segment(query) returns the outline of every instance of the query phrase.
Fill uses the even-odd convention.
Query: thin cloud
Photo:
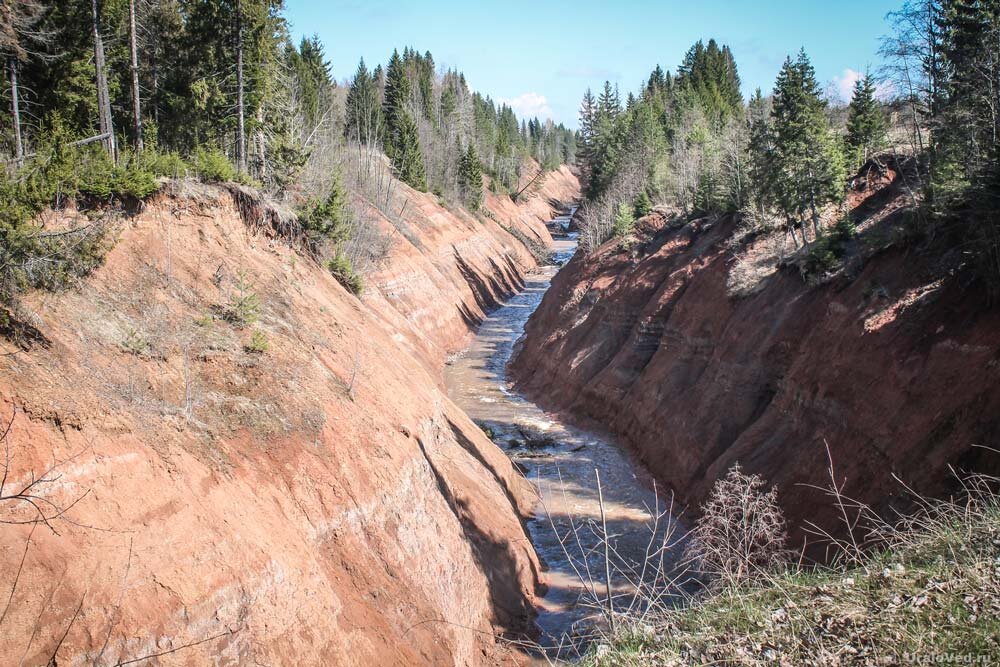
[[[855,84],[864,77],[863,73],[850,68],[846,68],[841,76],[835,76],[833,82],[833,89],[840,101],[846,103],[850,101],[852,97]],[[894,87],[891,82],[883,81],[881,82],[876,82],[875,94],[878,99],[885,101],[891,98],[895,92]]]
[[[508,99],[502,98],[499,100],[501,104],[505,104],[511,107],[519,117],[524,118],[536,117],[543,118],[550,118],[554,115],[546,97],[536,92],[528,92],[514,98]]]

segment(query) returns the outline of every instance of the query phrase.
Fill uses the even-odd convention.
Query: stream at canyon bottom
[[[655,494],[653,482],[638,463],[606,436],[567,424],[512,389],[506,367],[527,320],[540,303],[559,266],[545,266],[526,278],[525,289],[505,302],[482,323],[471,346],[451,360],[444,373],[450,397],[482,426],[521,468],[540,494],[534,517],[528,526],[532,541],[543,564],[547,592],[538,602],[538,624],[543,633],[540,641],[549,656],[572,657],[571,638],[586,636],[600,616],[594,600],[606,605],[605,548],[602,539],[602,516],[597,481],[599,475],[613,565],[611,577],[616,609],[626,609],[632,601],[633,585],[646,561],[645,580],[650,581],[660,558],[646,558],[663,544],[664,524],[661,518],[656,537],[651,537],[655,516],[669,506],[669,495]],[[576,248],[575,234],[559,234],[570,222],[572,212],[551,221],[558,265],[570,260]]]

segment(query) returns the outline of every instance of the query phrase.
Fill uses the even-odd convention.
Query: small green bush
[[[245,274],[241,273],[238,277],[234,291],[231,295],[224,314],[225,319],[238,328],[243,328],[251,325],[256,322],[259,317],[261,307],[259,298],[253,290],[252,285],[247,279]]]
[[[244,346],[245,352],[253,354],[262,354],[268,350],[270,346],[265,334],[260,329],[255,329],[252,334],[249,342]]]
[[[198,146],[191,157],[192,168],[201,180],[210,183],[233,182],[237,180],[237,170],[226,155],[217,148],[213,147]]]
[[[142,163],[145,169],[157,177],[178,178],[184,177],[191,169],[191,168],[178,152],[172,152],[162,153],[158,151],[148,149],[142,153]]]
[[[326,265],[331,273],[347,290],[356,295],[360,295],[363,290],[363,281],[361,277],[355,270],[349,259],[339,251]]]
[[[844,217],[818,239],[814,242],[805,259],[802,269],[804,277],[819,276],[835,269],[847,252],[847,246],[854,236],[855,232],[855,227],[848,218]]]
[[[347,206],[348,195],[338,174],[334,174],[329,194],[324,200],[317,201],[306,207],[299,212],[299,221],[314,247],[325,241],[333,243],[339,243],[347,239],[349,231]]]
[[[145,356],[149,351],[151,346],[147,339],[134,329],[129,328],[124,339],[120,344],[120,346],[124,352],[138,356]]]
[[[144,168],[140,161],[129,155],[122,156],[119,164],[115,164],[105,150],[98,146],[89,146],[79,153],[79,179],[77,188],[79,193],[105,201],[115,198],[128,198],[143,199],[156,191],[158,187],[153,173]]]
[[[623,237],[632,231],[635,221],[632,208],[628,206],[624,201],[619,206],[613,225],[613,235],[617,238]]]
[[[644,189],[636,198],[634,204],[634,214],[637,219],[644,217],[652,211],[652,201]]]

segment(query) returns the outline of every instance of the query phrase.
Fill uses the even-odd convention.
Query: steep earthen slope
[[[115,664],[157,654],[155,664],[476,665],[517,659],[493,641],[494,633],[521,632],[530,622],[538,564],[521,522],[533,504],[530,489],[504,456],[438,388],[438,360],[461,344],[486,303],[514,287],[534,259],[505,226],[547,240],[542,222],[552,214],[552,201],[576,197],[573,175],[560,170],[525,204],[488,202],[493,222],[443,210],[431,196],[410,192],[409,228],[360,300],[349,294],[321,267],[276,240],[249,232],[225,189],[186,188],[160,196],[124,225],[104,265],[72,292],[28,296],[39,338],[26,350],[0,357],[0,416],[13,422],[5,440],[11,457],[1,496],[26,487],[38,506],[52,524],[0,524],[0,664]],[[260,321],[241,329],[223,318],[243,286],[260,301]],[[0,521],[29,521],[38,515],[27,501],[3,501]],[[267,352],[253,352],[252,333],[258,330],[267,338]]]
[[[561,271],[530,322],[513,369],[523,388],[544,405],[599,422],[623,437],[652,471],[692,504],[702,501],[714,480],[736,463],[775,482],[791,519],[836,523],[828,497],[807,485],[828,486],[826,442],[847,495],[885,507],[904,492],[893,473],[919,491],[936,493],[946,489],[949,465],[986,471],[997,469],[997,455],[975,446],[1000,444],[1000,312],[988,305],[984,292],[963,269],[944,276],[922,254],[889,244],[902,216],[903,194],[894,187],[849,198],[861,223],[858,243],[882,248],[866,262],[854,262],[826,284],[810,287],[792,266],[778,271],[753,264],[758,242],[732,244],[737,224],[729,218],[682,223],[657,212],[644,220],[632,245],[611,240],[590,257],[580,253]],[[748,265],[752,285],[742,285]]]

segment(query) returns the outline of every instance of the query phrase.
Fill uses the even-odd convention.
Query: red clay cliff
[[[47,509],[67,510],[48,525],[6,525],[0,533],[0,664],[114,664],[155,654],[155,664],[473,665],[517,661],[493,636],[528,629],[539,566],[522,524],[532,507],[532,491],[504,454],[441,392],[439,372],[444,356],[462,347],[483,310],[515,288],[536,262],[521,239],[550,240],[544,226],[556,203],[577,197],[577,180],[565,169],[549,174],[537,193],[518,205],[490,196],[480,217],[441,208],[434,196],[408,191],[409,206],[387,262],[370,278],[360,299],[347,292],[324,268],[275,238],[248,230],[226,189],[170,187],[121,224],[120,235],[102,267],[69,292],[27,296],[37,336],[26,348],[0,356],[0,416],[9,427],[10,465],[3,493],[30,485]],[[244,281],[260,301],[259,321],[240,329],[220,315]],[[32,518],[28,504],[4,503],[1,521]],[[263,353],[252,337],[258,329],[267,341]]]
[[[891,241],[905,214],[905,195],[896,184],[879,183],[847,200],[860,227],[856,242],[875,249],[822,280],[805,281],[792,262],[754,274],[758,241],[733,240],[741,231],[732,216],[690,221],[659,211],[642,220],[630,239],[609,241],[589,256],[580,251],[558,275],[531,320],[512,366],[521,388],[542,405],[609,428],[689,504],[702,503],[714,481],[736,463],[778,485],[779,495],[794,526],[809,520],[837,530],[830,499],[811,486],[829,487],[827,445],[845,494],[883,509],[907,505],[906,492],[893,475],[920,493],[944,493],[954,486],[949,468],[990,472],[1000,468],[999,455],[980,447],[1000,444],[1000,314],[966,267],[942,272],[935,257]]]

